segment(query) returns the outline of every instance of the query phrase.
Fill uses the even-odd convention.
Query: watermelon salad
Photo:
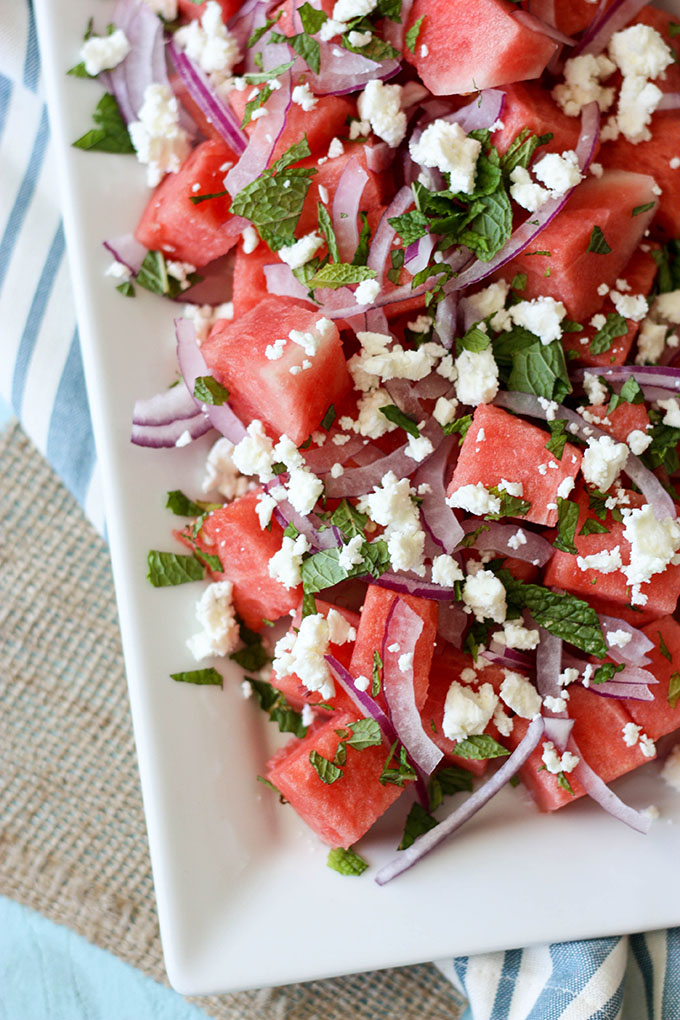
[[[136,401],[131,442],[154,448],[183,447],[211,433],[202,492],[169,492],[166,505],[179,518],[159,544],[184,551],[150,551],[147,574],[154,585],[197,584],[196,628],[174,680],[222,686],[221,657],[244,668],[243,690],[288,737],[258,776],[330,847],[330,866],[352,875],[368,866],[354,846],[396,800],[405,826],[398,853],[375,877],[383,885],[458,829],[507,783],[525,785],[540,811],[553,812],[585,796],[643,834],[655,811],[627,806],[608,784],[660,756],[665,780],[680,789],[680,625],[675,615],[680,586],[680,100],[680,22],[640,0],[245,0],[118,0],[110,26],[89,24],[74,75],[98,78],[105,90],[79,148],[136,154],[151,188],[135,232],[106,239],[114,285],[128,299],[144,288],[175,302],[178,377],[168,390]]]

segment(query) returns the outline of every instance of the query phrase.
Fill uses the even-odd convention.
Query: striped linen
[[[75,315],[70,297],[71,286],[58,204],[46,111],[40,89],[40,67],[35,24],[29,0],[5,3],[0,17],[0,246],[0,394],[11,403],[27,434],[45,455],[101,532],[104,528],[102,502]],[[665,931],[544,946],[461,958],[438,965],[470,1000],[465,1020],[680,1020],[680,928]],[[677,885],[676,876],[668,875],[670,896]]]

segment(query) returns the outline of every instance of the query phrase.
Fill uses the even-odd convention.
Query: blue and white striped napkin
[[[0,394],[12,405],[27,434],[47,458],[101,532],[104,526],[94,445],[64,243],[45,105],[41,95],[38,45],[30,0],[5,1],[0,17],[0,337]],[[470,1000],[465,1020],[680,1020],[680,928],[667,931],[558,944],[462,958],[437,964]],[[668,874],[669,896],[677,891],[677,876]],[[549,903],[527,905],[527,909],[550,909]]]

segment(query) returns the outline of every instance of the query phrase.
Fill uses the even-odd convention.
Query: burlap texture
[[[0,892],[79,933],[159,981],[165,979],[107,547],[40,455],[14,423],[0,437]],[[194,1000],[208,1015],[223,1020],[392,1020],[455,1020],[461,1011],[458,998],[434,966],[423,965],[331,980]]]

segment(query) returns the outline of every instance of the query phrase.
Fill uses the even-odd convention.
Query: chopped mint
[[[225,190],[214,193],[208,193],[196,195],[190,195],[189,200],[195,205],[201,204],[205,201],[223,197],[229,193]]]
[[[654,208],[656,203],[653,201],[635,207],[632,212],[632,216],[637,216]]]
[[[608,534],[609,530],[601,521],[591,518],[587,518],[583,526],[579,532],[579,536],[586,536],[592,534]]]
[[[180,490],[172,490],[167,493],[166,508],[177,516],[194,517],[201,515],[207,511],[216,509],[223,504],[215,503],[208,503],[201,501],[193,501]]]
[[[404,265],[405,252],[403,248],[397,248],[390,251],[391,268],[387,273],[388,278],[396,287],[399,283],[401,272]]]
[[[473,785],[471,772],[457,766],[451,765],[439,769],[430,780],[428,789],[431,811],[437,810],[443,800],[444,796],[450,796],[460,792],[471,792]]]
[[[559,339],[544,346],[536,335],[521,327],[516,327],[511,330],[498,335],[493,342],[494,357],[499,366],[501,377],[509,389],[530,393],[560,403],[572,390],[563,347]]]
[[[670,662],[672,663],[672,656],[666,644],[662,634],[660,630],[657,631],[659,638],[659,646],[661,654]]]
[[[109,93],[105,93],[100,100],[92,116],[97,127],[90,130],[74,142],[73,146],[81,149],[122,154],[130,154],[135,152],[126,124],[121,114],[115,97]]]
[[[321,61],[321,49],[319,41],[313,38],[305,32],[297,34],[293,36],[286,36],[280,33],[273,31],[270,38],[273,43],[287,43],[308,65],[313,70],[315,74],[319,74]]]
[[[557,496],[558,510],[558,535],[553,544],[556,549],[574,555],[579,553],[574,541],[580,511],[579,504]]]
[[[126,280],[116,286],[116,290],[124,296],[127,297],[135,297],[135,291],[133,283],[129,280]]]
[[[156,294],[174,299],[180,295],[187,287],[179,280],[168,273],[166,259],[161,251],[148,251],[136,276],[136,284]],[[192,273],[185,278],[188,285],[192,285],[202,279],[198,274]]]
[[[352,260],[352,265],[357,266],[366,265],[369,252],[371,236],[371,232],[366,213],[362,211],[359,214],[362,221],[361,233],[357,247]]]
[[[497,485],[489,488],[490,494],[500,499],[501,503],[500,510],[496,513],[490,513],[485,515],[485,520],[498,520],[505,517],[525,516],[531,508],[531,503],[518,497],[512,495],[504,489],[500,489]]]
[[[150,550],[147,556],[147,578],[154,587],[174,586],[185,583],[204,579],[205,570],[202,564],[192,555],[177,554],[155,550]]]
[[[306,138],[290,147],[276,162],[235,196],[231,206],[231,211],[250,220],[257,229],[262,239],[275,250],[295,242],[295,229],[313,176],[318,172],[313,168],[296,168],[291,165],[310,156],[310,149]]]
[[[644,402],[644,394],[640,386],[635,378],[631,376],[626,381],[618,394],[613,394],[607,409],[607,415],[611,414],[622,403],[638,404]]]
[[[526,288],[528,280],[528,277],[526,273],[517,273],[513,279],[511,283],[511,288],[516,291],[523,292]]]
[[[356,266],[351,264],[338,262],[334,264],[328,264],[320,268],[308,281],[309,288],[324,287],[334,289],[348,285],[361,283],[366,280],[375,279],[377,275],[376,271],[364,266]]]
[[[365,860],[351,848],[347,849],[341,847],[329,851],[327,862],[328,867],[345,876],[357,876],[362,874],[369,866]]]
[[[606,662],[595,670],[591,682],[597,685],[611,681],[616,674],[623,671],[626,665],[622,664],[616,664],[612,662]]]
[[[302,617],[303,619],[311,615],[316,615],[317,611],[316,603],[314,595],[308,594],[303,595],[302,608]]]
[[[331,785],[343,776],[342,769],[337,766],[323,756],[313,748],[309,755],[309,761],[319,777],[326,785]]]
[[[563,789],[574,797],[574,791],[566,774],[561,770],[557,775],[557,783],[559,788]]]
[[[376,648],[373,653],[372,679],[371,690],[371,695],[375,698],[380,694],[382,687],[382,676],[383,664],[380,654]]]
[[[173,680],[198,685],[218,686],[223,688],[223,678],[219,672],[212,667],[192,671],[182,672],[169,675]]]
[[[457,350],[459,355],[464,349],[475,353],[480,352],[486,349],[490,345],[491,340],[488,334],[477,326],[473,326],[462,336],[456,339]]]
[[[558,460],[562,459],[565,447],[569,437],[566,432],[567,419],[557,419],[547,422],[551,435],[551,437],[546,444],[546,449],[555,456]]]
[[[509,751],[501,745],[493,738],[485,733],[478,735],[472,735],[461,741],[456,744],[455,751],[456,755],[467,759],[482,760],[494,758],[509,755]]]
[[[258,633],[251,630],[241,622],[239,626],[239,635],[244,647],[237,651],[230,654],[229,658],[248,672],[257,672],[272,660],[263,643],[262,636]]]
[[[610,350],[615,339],[626,335],[628,331],[628,325],[625,318],[617,312],[607,314],[605,325],[600,328],[596,333],[593,338],[590,345],[590,353],[596,355],[602,354]]]
[[[350,502],[344,498],[330,517],[330,524],[339,528],[345,538],[349,540],[357,535],[364,535],[364,530],[369,519],[367,515],[362,513]]]
[[[194,398],[204,404],[215,406],[220,406],[226,403],[229,399],[229,391],[223,386],[212,376],[198,376],[195,381],[194,392]]]
[[[379,724],[373,718],[362,718],[353,723],[348,724],[353,734],[346,739],[347,745],[359,751],[360,751],[372,746],[379,746],[382,742],[382,735]]]
[[[669,704],[672,709],[675,709],[680,699],[680,673],[674,671],[669,680],[669,688],[667,698]]]
[[[472,415],[468,414],[454,420],[443,427],[443,431],[445,435],[458,434],[462,443],[472,422]]]
[[[427,216],[418,209],[414,209],[404,214],[390,218],[388,221],[398,235],[401,239],[404,245],[408,246],[427,234],[429,229],[429,221]]]
[[[273,93],[273,88],[269,85],[265,85],[252,99],[247,102],[244,109],[244,113],[241,124],[241,128],[244,129],[250,124],[253,118],[253,114],[259,109],[263,107]]]
[[[429,831],[437,825],[438,821],[422,807],[422,805],[416,801],[412,805],[407,816],[402,837],[397,849],[399,851],[406,849],[412,845],[419,836]]]
[[[324,11],[312,7],[310,3],[306,2],[298,8],[298,14],[302,22],[304,31],[309,35],[313,35],[318,32],[326,21],[328,17]]]
[[[266,32],[273,27],[273,25],[277,23],[283,12],[281,8],[276,15],[272,19],[267,18],[265,24],[256,29],[247,41],[246,48],[252,48]]]
[[[592,230],[589,244],[587,250],[589,252],[597,254],[607,254],[611,253],[612,249],[606,241],[603,231],[599,226],[595,225]]]
[[[490,530],[488,525],[481,525],[473,531],[466,535],[461,541],[461,545],[465,548],[469,548],[473,547],[479,535]]]
[[[303,561],[301,571],[304,594],[315,594],[348,578],[368,574],[376,578],[389,569],[390,565],[387,543],[382,539],[372,543],[366,542],[361,547],[362,562],[349,569],[340,566],[339,561],[341,550],[337,548],[319,551]]]
[[[379,781],[383,786],[388,784],[403,787],[406,782],[414,781],[416,778],[416,773],[412,766],[409,762],[405,748],[400,745],[398,755],[395,759],[395,754],[399,741],[395,741],[391,746],[380,776]]]
[[[380,413],[391,422],[397,425],[414,438],[419,438],[420,432],[417,423],[403,412],[396,406],[396,405],[392,404],[379,408]]]
[[[551,132],[540,136],[531,133],[528,128],[524,128],[515,138],[506,152],[501,158],[501,165],[504,175],[508,178],[514,169],[519,166],[527,169],[532,160],[535,152],[538,147],[548,144],[554,137]]]
[[[330,257],[335,263],[339,263],[339,256],[336,236],[334,230],[330,214],[324,205],[320,201],[317,204],[317,210],[319,229],[325,238]]]
[[[406,33],[405,38],[406,46],[411,53],[415,55],[415,50],[422,25],[426,15],[422,15],[412,26]]]

